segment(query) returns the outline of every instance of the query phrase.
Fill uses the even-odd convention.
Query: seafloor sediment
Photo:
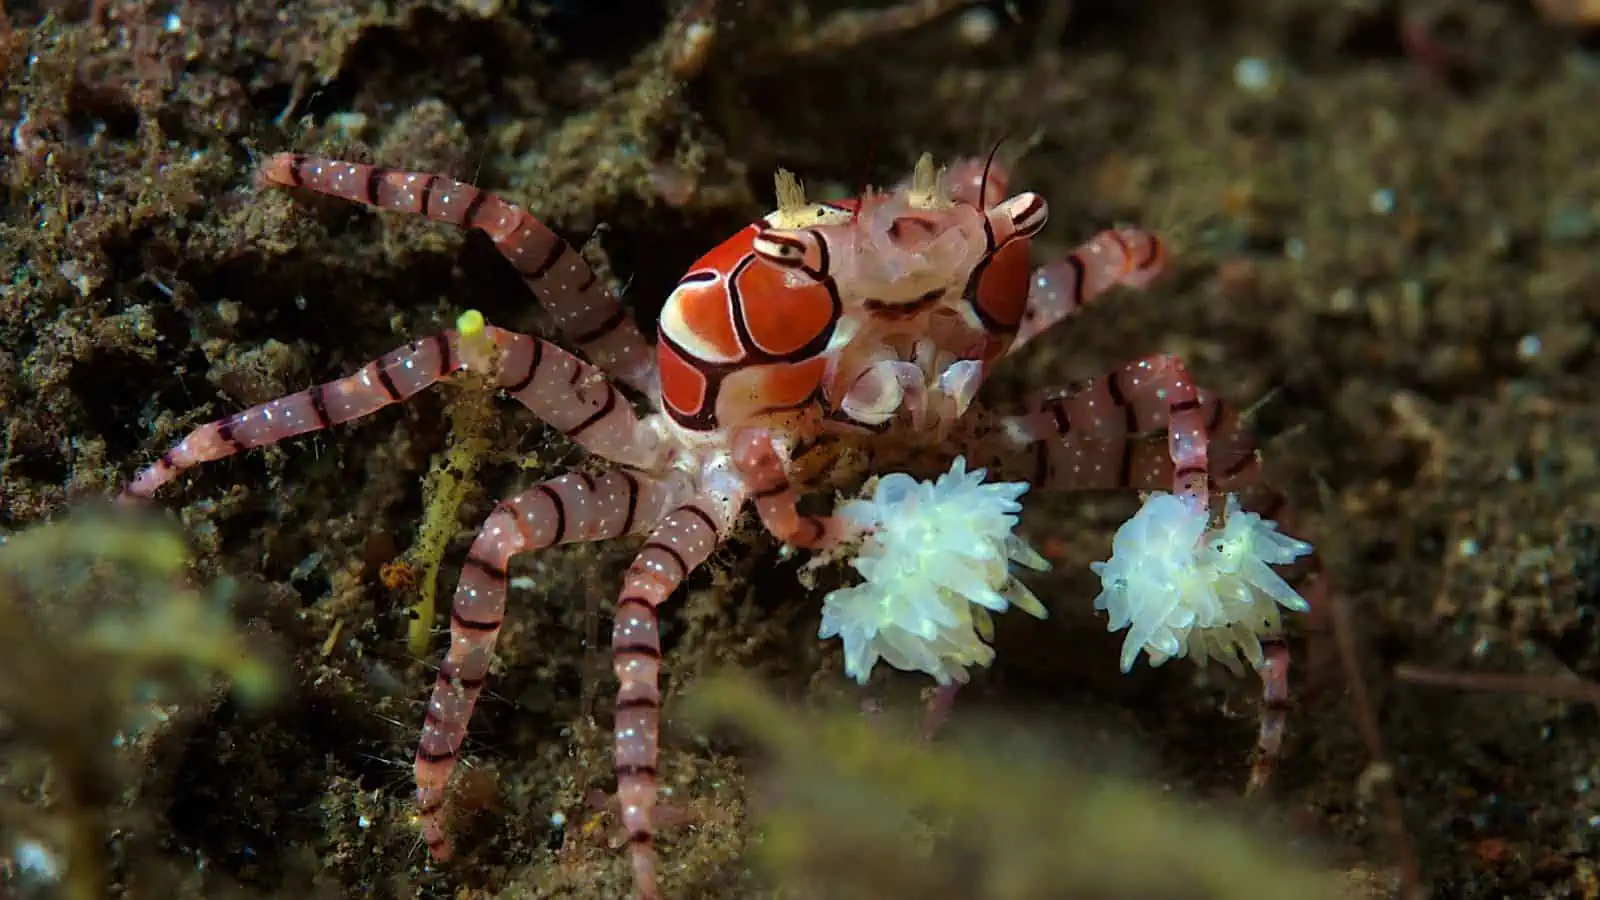
[[[724,3],[703,59],[660,3],[98,1],[7,5],[0,107],[7,189],[0,203],[0,528],[16,531],[106,496],[194,425],[354,368],[474,307],[507,328],[539,329],[535,304],[485,241],[420,221],[258,188],[253,171],[264,155],[286,148],[452,174],[507,193],[592,252],[644,322],[690,260],[770,205],[771,172],[785,165],[822,192],[896,180],[925,149],[948,159],[1010,140],[1018,183],[1050,199],[1041,260],[1117,220],[1160,228],[1175,245],[1175,270],[1152,291],[1108,297],[1003,371],[984,398],[997,403],[1161,349],[1184,354],[1201,382],[1239,404],[1266,435],[1266,472],[1289,493],[1360,636],[1360,656],[1423,868],[1440,897],[1600,897],[1600,721],[1581,703],[1398,684],[1393,667],[1600,677],[1594,320],[1600,309],[1600,119],[1592,115],[1598,68],[1581,25],[1549,22],[1530,4],[1458,0],[1333,4],[1304,0],[997,3],[855,44],[818,24],[847,4]],[[475,720],[455,820],[465,858],[445,870],[427,869],[408,816],[410,753],[431,671],[406,652],[406,611],[382,573],[415,539],[430,459],[446,445],[452,390],[447,386],[365,422],[204,468],[164,493],[209,583],[224,582],[246,630],[285,661],[288,693],[265,714],[243,711],[224,691],[174,704],[123,742],[97,811],[110,896],[618,897],[627,881],[607,815],[588,799],[610,785],[609,670],[591,641],[632,545],[566,548],[522,561],[497,673]],[[1119,675],[1118,643],[1091,615],[1092,575],[1129,500],[1030,496],[1024,532],[1058,567],[1032,583],[1053,617],[1001,622],[997,665],[963,696],[952,727],[986,711],[1138,750],[1140,776],[1232,810],[1254,737],[1254,685],[1177,664]],[[748,669],[794,703],[851,697],[833,649],[812,639],[819,610],[769,540],[750,533],[730,545],[666,617],[668,704],[710,671]],[[1292,733],[1265,815],[1373,897],[1393,889],[1396,858],[1326,632],[1298,635]],[[671,896],[750,897],[767,890],[748,857],[757,827],[739,746],[668,727],[662,777],[689,822],[663,835]],[[63,834],[59,771],[0,704],[0,876],[16,891],[52,891],[31,854]],[[582,454],[505,403],[440,577],[449,591],[474,521],[513,486],[568,469]],[[91,614],[101,594],[56,604],[28,597],[43,622]],[[6,703],[50,702],[49,672],[36,688],[0,694]],[[879,690],[904,709],[917,685],[902,679]]]

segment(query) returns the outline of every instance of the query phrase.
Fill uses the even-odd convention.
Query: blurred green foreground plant
[[[70,900],[93,900],[105,895],[103,845],[128,784],[118,747],[162,717],[161,706],[206,697],[217,674],[229,680],[242,703],[261,705],[279,689],[278,673],[247,646],[222,599],[185,583],[190,557],[176,532],[141,515],[121,510],[79,515],[0,537],[0,761],[0,836],[0,857],[12,857],[11,869],[23,868],[21,847],[32,847],[37,878],[57,882],[58,894]],[[48,849],[52,848],[66,859],[59,873]],[[23,801],[37,786],[38,802]]]
[[[1031,900],[1035,898],[1272,898],[1276,900],[1330,900],[1341,895],[1335,880],[1291,859],[1226,820],[1153,786],[1106,775],[1053,760],[1041,738],[999,724],[983,730],[983,742],[928,746],[855,714],[815,715],[798,713],[741,680],[714,679],[695,686],[689,701],[690,714],[702,727],[730,726],[753,739],[770,760],[771,770],[753,783],[751,806],[761,810],[764,838],[759,851],[789,897],[876,900]]]

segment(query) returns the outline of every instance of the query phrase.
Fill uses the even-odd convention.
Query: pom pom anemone
[[[1303,612],[1309,605],[1270,566],[1287,564],[1313,551],[1311,545],[1276,532],[1276,523],[1241,510],[1236,496],[1229,494],[1223,527],[1211,529],[1208,516],[1173,494],[1155,492],[1115,536],[1111,560],[1090,564],[1103,583],[1094,607],[1109,614],[1108,631],[1128,629],[1121,657],[1121,670],[1129,671],[1143,650],[1154,667],[1174,657],[1188,656],[1200,665],[1212,658],[1241,673],[1240,656],[1258,668],[1262,661],[1260,637],[1280,629],[1280,607]]]
[[[1047,611],[1028,588],[1012,577],[1011,562],[1039,570],[1049,569],[1048,563],[1013,533],[1026,483],[983,484],[984,469],[967,472],[964,458],[957,458],[951,470],[932,482],[918,481],[906,474],[892,474],[869,481],[865,498],[842,503],[837,513],[864,536],[847,549],[864,583],[831,592],[825,599],[819,638],[839,637],[844,644],[846,673],[864,684],[879,659],[901,670],[926,672],[942,684],[967,681],[969,665],[988,665],[993,657],[991,612],[1002,612],[1014,605],[1041,619]]]

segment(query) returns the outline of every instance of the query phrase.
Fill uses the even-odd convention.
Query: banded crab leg
[[[1181,359],[1169,354],[1157,354],[1134,361],[1101,377],[1076,385],[1040,394],[1029,403],[1031,413],[1002,418],[1002,425],[1014,442],[1033,448],[1036,460],[1050,453],[1058,441],[1075,435],[1087,439],[1112,439],[1166,432],[1173,493],[1188,500],[1197,510],[1207,510],[1211,488],[1211,466],[1208,460],[1209,418],[1200,394]],[[1080,471],[1085,461],[1103,467],[1103,461],[1091,459],[1072,463]]]
[[[299,187],[379,209],[422,215],[435,221],[485,232],[546,308],[561,331],[596,366],[626,384],[648,395],[656,381],[655,355],[631,316],[578,252],[526,210],[490,192],[443,175],[402,171],[371,165],[282,152],[269,159],[260,172],[265,183],[286,187]]]
[[[1014,352],[1046,330],[1068,318],[1113,287],[1144,288],[1165,271],[1167,258],[1166,245],[1157,234],[1141,228],[1125,227],[1102,231],[1061,259],[1034,269],[1021,326],[1007,352]],[[1008,166],[992,157],[959,159],[945,174],[951,200],[988,209],[1006,198],[1011,174]]]
[[[1177,469],[1166,438],[1171,420],[1169,409],[1148,402],[1138,403],[1119,393],[1110,399],[1111,384],[1090,381],[1078,389],[1102,391],[1102,397],[1072,397],[1071,392],[1045,394],[1033,400],[1034,412],[1002,419],[1014,437],[1020,435],[1026,446],[1016,448],[1000,468],[1040,490],[1075,491],[1118,490],[1171,490]],[[1204,389],[1196,389],[1197,417],[1208,444],[1206,452],[1211,492],[1224,493],[1255,482],[1261,466],[1255,435],[1246,427],[1232,407]]]
[[[453,853],[444,829],[446,791],[476,702],[485,683],[505,613],[509,564],[514,555],[566,543],[598,541],[654,529],[688,486],[655,480],[623,469],[599,475],[575,473],[548,480],[499,504],[488,516],[467,554],[452,604],[449,648],[439,667],[414,760],[418,822],[433,859],[444,861]]]
[[[196,428],[144,470],[123,491],[122,500],[147,499],[182,472],[197,465],[368,416],[385,407],[406,400],[449,375],[467,369],[496,373],[496,383],[541,419],[596,455],[617,463],[645,468],[653,466],[660,456],[660,436],[637,417],[630,404],[588,363],[544,340],[482,324],[469,313],[462,322],[475,322],[465,341],[458,330],[449,330],[414,342],[371,361],[354,374],[264,403]]]
[[[643,900],[659,899],[656,859],[653,843],[659,750],[661,649],[658,610],[691,573],[706,560],[724,536],[742,499],[742,490],[736,483],[719,492],[714,485],[666,514],[627,571],[616,609],[613,636],[613,667],[619,682],[614,728],[614,745],[617,791],[623,824],[627,832],[637,896]]]
[[[1291,697],[1289,678],[1291,655],[1285,636],[1281,633],[1262,636],[1263,661],[1256,671],[1263,682],[1259,732],[1256,752],[1246,789],[1248,795],[1266,788],[1277,768],[1284,740]],[[1313,552],[1308,558],[1288,572],[1279,572],[1309,604],[1313,623],[1329,609],[1327,598],[1329,584],[1320,555]],[[1241,509],[1279,523],[1280,531],[1291,535],[1297,533],[1287,499],[1282,493],[1257,486],[1252,486],[1239,491]]]
[[[1034,271],[1022,323],[1009,351],[1013,353],[1043,332],[1071,316],[1112,288],[1119,286],[1143,289],[1166,269],[1166,245],[1156,233],[1136,228],[1119,228],[1101,232],[1060,260],[1043,265]]]
[[[734,436],[732,463],[739,474],[764,526],[774,536],[787,545],[812,550],[820,550],[831,546],[847,536],[847,526],[840,518],[803,514],[798,511],[798,495],[787,476],[784,463],[771,432],[762,428],[746,428]]]
[[[1111,391],[1115,374],[1099,381],[1105,397],[1092,396],[1094,381],[1066,392],[1048,392],[1033,402],[1037,411],[1010,420],[1015,431],[1032,435],[1032,443],[1002,463],[1002,468],[1042,489],[1078,491],[1118,489],[1157,490],[1173,485],[1176,462],[1158,437],[1174,420],[1159,403],[1136,402],[1134,396]],[[1294,534],[1284,495],[1258,486],[1260,458],[1255,435],[1226,403],[1205,391],[1196,392],[1200,405],[1194,412],[1202,419],[1209,442],[1207,457],[1212,466],[1211,489],[1219,493],[1238,493],[1243,509],[1279,522],[1282,532]],[[1257,671],[1263,686],[1256,752],[1247,787],[1248,794],[1266,787],[1281,755],[1290,699],[1289,677],[1290,653],[1282,633],[1262,635],[1263,660]],[[1315,610],[1322,608],[1327,587],[1320,559],[1313,553],[1307,562],[1282,573]]]

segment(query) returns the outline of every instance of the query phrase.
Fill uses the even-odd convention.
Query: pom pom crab
[[[1030,241],[1047,220],[1046,202],[1033,192],[1006,197],[1005,174],[984,161],[965,161],[942,173],[924,156],[907,184],[844,201],[809,202],[796,178],[778,174],[778,209],[716,247],[690,267],[664,305],[653,346],[577,252],[526,211],[488,192],[445,176],[282,153],[263,166],[262,181],[486,232],[582,356],[540,338],[493,327],[471,312],[455,328],[384,354],[355,373],[199,426],[135,476],[122,497],[143,501],[192,466],[370,415],[463,370],[483,373],[545,423],[613,466],[602,474],[573,473],[545,481],[496,505],[467,552],[450,614],[450,639],[426,712],[414,764],[420,827],[434,859],[452,854],[443,823],[446,790],[505,615],[511,557],[557,544],[642,535],[645,543],[625,575],[614,614],[613,667],[619,683],[613,732],[617,789],[639,896],[658,897],[653,835],[661,696],[658,609],[730,533],[746,503],[785,545],[823,551],[862,537],[849,517],[800,514],[793,475],[806,487],[834,486],[868,471],[963,453],[1040,488],[1168,488],[1203,519],[1212,493],[1251,484],[1260,462],[1251,437],[1224,403],[1195,387],[1181,361],[1167,354],[1138,360],[1101,378],[1039,395],[1018,415],[992,415],[974,406],[975,394],[996,362],[1115,285],[1142,287],[1164,267],[1164,244],[1150,232],[1129,228],[1104,231],[1060,262],[1030,270]],[[1276,755],[1287,688],[1281,644],[1269,633],[1261,669],[1267,698],[1258,774]],[[859,462],[804,475],[803,459]],[[616,384],[643,394],[651,410],[641,416]]]

